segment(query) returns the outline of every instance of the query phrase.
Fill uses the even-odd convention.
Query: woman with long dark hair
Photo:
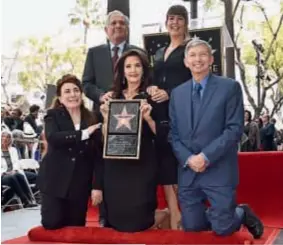
[[[89,196],[92,195],[93,204],[99,204],[102,200],[102,170],[103,166],[101,152],[101,133],[99,133],[100,124],[98,124],[96,119],[93,115],[84,105],[82,98],[82,88],[80,80],[72,75],[66,75],[57,81],[56,96],[52,109],[49,109],[44,119],[45,123],[45,127],[44,131],[48,145],[46,153],[40,165],[39,176],[39,186],[42,196],[41,214],[43,227],[47,229],[54,229],[61,228],[65,226],[84,226],[86,217]]]
[[[106,207],[108,226],[120,231],[127,232],[135,232],[145,230],[153,227],[157,227],[163,221],[167,214],[161,212],[156,214],[157,202],[156,198],[157,184],[157,175],[158,167],[155,156],[155,147],[153,142],[156,136],[158,129],[158,124],[156,117],[155,103],[151,101],[146,92],[147,87],[150,82],[150,72],[149,63],[146,56],[142,51],[136,50],[131,50],[124,53],[119,60],[115,68],[115,79],[111,95],[112,99],[124,99],[131,100],[140,99],[143,101],[140,109],[142,117],[142,130],[140,152],[140,156],[139,160],[123,159],[105,159],[104,172],[104,199]],[[105,120],[110,106],[106,103],[101,106],[101,112]]]
[[[152,96],[152,100],[158,103],[165,103],[167,108],[166,113],[166,120],[164,120],[163,127],[169,129],[169,122],[168,109],[170,94],[173,89],[179,85],[191,79],[192,75],[189,69],[184,66],[184,53],[186,44],[189,40],[188,25],[188,13],[185,7],[181,5],[173,5],[168,10],[166,16],[166,26],[170,39],[170,43],[166,46],[161,48],[156,52],[154,62],[154,75],[153,86],[149,87],[148,92]],[[179,229],[181,217],[178,205],[177,196],[177,171],[178,163],[167,140],[163,140],[161,141],[156,141],[157,156],[159,163],[159,182],[164,188],[165,195],[170,213],[170,223],[172,229]]]

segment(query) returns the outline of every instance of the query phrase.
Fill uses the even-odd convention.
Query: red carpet
[[[260,152],[258,153],[243,153],[239,154],[240,183],[238,189],[238,203],[245,203],[249,204],[262,220],[265,226],[279,228],[283,228],[283,152]]]
[[[30,230],[29,235],[30,239],[36,241],[40,240],[46,241],[74,243],[91,243],[98,244],[96,243],[109,244],[156,244],[157,242],[160,244],[228,244],[243,244],[250,243],[252,240],[250,235],[246,232],[236,233],[228,237],[218,237],[210,232],[192,233],[187,233],[180,231],[151,230],[134,233],[121,233],[108,228],[88,227],[71,227],[65,228],[55,231],[46,231],[41,227]]]
[[[279,233],[279,228],[283,228],[283,153],[275,152],[264,152],[260,153],[240,153],[239,159],[240,165],[240,184],[238,190],[238,203],[248,203],[263,221],[266,228],[263,237],[259,240],[252,240],[250,235],[244,229],[228,237],[220,237],[216,236],[210,232],[194,233],[186,233],[179,231],[168,231],[154,230],[137,233],[122,233],[109,229],[105,229],[97,228],[97,211],[93,208],[89,209],[87,221],[89,227],[83,228],[70,227],[55,231],[47,231],[40,227],[32,229],[29,234],[31,239],[37,242],[33,242],[26,236],[6,241],[5,244],[26,243],[48,243],[43,241],[49,241],[49,243],[112,243],[112,244],[123,243],[166,244],[266,244],[272,244]],[[159,207],[163,209],[166,205],[163,192],[159,187],[158,195]]]
[[[105,229],[90,227],[84,228],[80,228],[79,235],[77,235],[78,228],[66,228],[52,232],[43,230],[40,226],[30,231],[30,235],[35,239],[40,238],[41,240],[32,241],[26,236],[21,237],[3,242],[3,244],[35,244],[40,243],[44,244],[59,243],[96,243],[115,244],[122,243],[127,244],[131,243],[158,244],[273,244],[276,238],[279,233],[279,229],[273,228],[266,228],[263,237],[259,240],[252,240],[250,236],[246,231],[242,231],[235,234],[233,236],[221,238],[207,232],[197,233],[186,233],[178,231],[149,231],[133,234],[116,232],[112,230],[104,228]],[[50,242],[43,242],[43,238],[44,238]],[[85,239],[89,238],[89,240]]]

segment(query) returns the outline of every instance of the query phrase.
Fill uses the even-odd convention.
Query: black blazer
[[[114,75],[111,54],[110,48],[109,44],[104,44],[102,45],[96,46],[89,49],[87,56],[83,73],[82,82],[85,95],[94,102],[94,106],[100,104],[99,101],[100,95],[110,90],[112,86],[114,79]],[[135,46],[126,43],[123,52],[132,49],[137,49],[142,50]]]
[[[45,134],[48,144],[48,150],[42,161],[40,167],[38,180],[40,189],[43,193],[57,197],[70,199],[77,198],[88,197],[92,188],[97,189],[102,189],[103,164],[102,155],[102,148],[101,144],[102,136],[100,131],[95,131],[95,132],[90,139],[82,141],[81,139],[82,135],[82,129],[86,129],[88,126],[86,121],[82,115],[81,122],[81,130],[76,131],[69,113],[64,107],[61,108],[48,110],[45,120]]]

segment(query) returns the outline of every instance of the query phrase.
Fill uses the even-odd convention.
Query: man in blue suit
[[[238,182],[238,160],[237,156],[238,144],[243,132],[244,118],[244,113],[242,93],[239,83],[231,79],[217,76],[210,74],[210,68],[214,60],[211,47],[208,43],[198,39],[190,41],[186,46],[184,63],[191,70],[193,78],[174,89],[171,95],[169,112],[171,124],[169,139],[173,147],[174,152],[179,162],[178,177],[178,193],[182,216],[182,224],[185,231],[193,231],[212,230],[219,235],[228,235],[238,230],[243,223],[256,239],[263,235],[263,224],[247,205],[236,205],[236,189]],[[206,206],[205,201],[210,202],[210,208]]]

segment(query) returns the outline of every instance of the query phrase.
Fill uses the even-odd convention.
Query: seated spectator
[[[25,117],[24,121],[30,124],[34,131],[35,133],[36,131],[37,135],[40,135],[42,128],[37,126],[36,120],[38,117],[38,115],[40,108],[38,105],[33,105],[29,108],[30,114]]]
[[[9,127],[6,125],[4,121],[2,121],[1,124],[1,131],[10,131]]]
[[[13,145],[17,150],[19,157],[19,159],[23,159],[26,158],[27,155],[26,150],[26,145],[24,141],[24,136],[23,131],[19,130],[14,130],[12,131]]]
[[[23,130],[23,120],[21,119],[22,113],[22,111],[18,108],[12,110],[11,115],[5,118],[4,119],[4,123],[8,126],[10,131],[13,131],[15,129]]]
[[[30,124],[26,122],[24,122],[24,127],[23,136],[27,143],[27,152],[28,154],[26,158],[34,158],[34,152],[35,152],[38,145],[36,141],[38,137],[38,136]]]
[[[4,185],[1,185],[1,206],[2,206],[6,205],[9,200],[11,200],[11,197],[12,199],[15,195],[14,191],[8,186]]]
[[[14,130],[12,133],[13,142],[12,146],[15,147],[18,153],[19,159],[25,159],[30,158],[28,155],[28,144],[32,144],[33,143],[25,142],[25,133],[19,130]],[[30,185],[31,184],[36,184],[36,182],[37,174],[32,170],[33,171],[27,170],[25,169],[24,171]]]
[[[33,207],[37,206],[33,201],[32,194],[25,176],[23,172],[21,174],[19,163],[19,157],[16,148],[11,146],[12,144],[12,137],[11,133],[3,131],[1,135],[1,150],[2,148],[1,157],[1,184],[4,185],[9,186],[13,191],[21,200],[25,208],[26,207]]]

